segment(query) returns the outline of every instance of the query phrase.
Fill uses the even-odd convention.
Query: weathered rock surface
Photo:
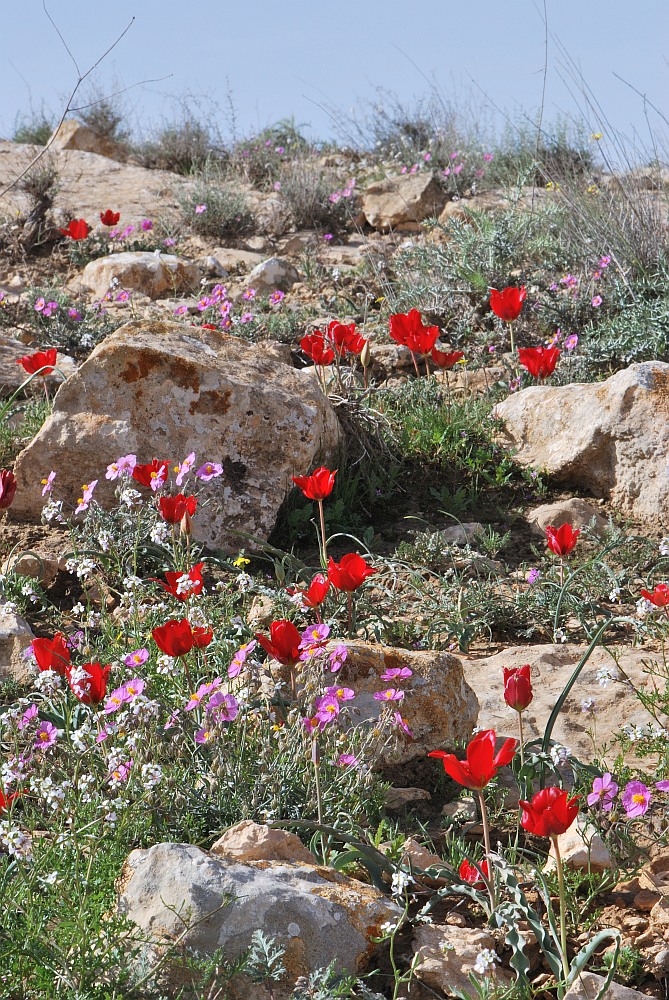
[[[93,153],[109,158],[123,161],[126,157],[125,151],[120,145],[107,137],[98,135],[93,129],[73,119],[63,122],[51,139],[51,149],[58,150],[74,150]]]
[[[238,956],[249,946],[253,932],[259,928],[286,949],[283,960],[291,981],[333,961],[341,970],[361,971],[376,948],[371,939],[379,934],[381,923],[399,918],[401,909],[373,888],[325,867],[264,861],[246,864],[215,857],[191,845],[162,843],[145,850],[132,851],[121,875],[118,909],[153,938],[154,946],[147,946],[148,958],[160,951],[160,942],[171,942],[184,933],[184,919],[190,926],[181,945],[208,955],[222,947],[228,960]],[[176,963],[168,969],[171,989],[182,984]]]
[[[565,866],[573,870],[588,871],[594,873],[601,873],[614,867],[610,852],[595,827],[584,814],[580,814],[569,829],[558,837],[558,844],[562,860]],[[556,862],[554,849],[552,844],[544,871],[556,868]]]
[[[299,273],[290,263],[277,257],[271,257],[256,265],[244,281],[247,287],[253,288],[257,294],[264,295],[270,294],[277,289],[286,293],[300,278]]]
[[[510,396],[495,408],[495,415],[504,423],[503,436],[507,445],[515,449],[514,459],[523,466],[546,470],[555,480],[585,489],[597,497],[608,497],[623,511],[641,519],[657,521],[658,516],[669,514],[669,476],[666,471],[669,447],[669,363],[645,361],[618,372],[602,383],[531,387]]]
[[[95,259],[87,264],[81,276],[81,288],[93,292],[98,299],[105,295],[115,279],[119,289],[134,290],[153,299],[194,291],[199,284],[200,272],[196,264],[173,255],[140,251],[118,253]]]
[[[0,603],[0,678],[13,680],[20,684],[26,683],[30,678],[31,674],[24,655],[26,649],[32,642],[34,636],[27,622],[4,605]]]
[[[535,508],[528,513],[527,520],[537,536],[544,536],[546,526],[552,526],[557,528],[568,522],[574,528],[582,529],[592,524],[595,532],[599,536],[603,535],[608,525],[607,521],[595,506],[582,499],[573,497],[560,500],[550,504],[545,504]]]
[[[605,982],[605,978],[596,974],[588,972],[582,972],[565,994],[564,1000],[596,1000]],[[640,1000],[647,995],[613,981],[604,995],[604,1000]]]
[[[416,976],[428,986],[450,995],[470,994],[473,987],[468,975],[474,973],[474,966],[480,953],[485,949],[495,952],[495,944],[493,936],[485,931],[471,928],[448,925],[424,925],[416,928],[413,938],[414,952],[419,955]],[[510,972],[496,966],[488,975],[502,983],[509,983],[512,978]]]
[[[355,716],[362,719],[376,718],[389,703],[373,700],[374,693],[392,687],[406,690],[404,701],[390,704],[406,719],[414,738],[405,742],[387,759],[394,762],[405,762],[424,755],[432,750],[453,745],[455,741],[468,739],[477,721],[478,701],[474,691],[465,680],[461,662],[447,652],[407,650],[355,642],[347,642],[348,656],[338,677],[356,691],[354,704]],[[412,677],[403,681],[382,681],[381,676],[386,670],[407,666],[413,671]]]
[[[392,177],[367,187],[362,197],[362,211],[369,224],[376,229],[385,230],[411,224],[416,224],[429,217],[438,215],[443,207],[446,199],[445,193],[430,173],[417,174]]]
[[[99,344],[76,374],[59,389],[52,414],[31,444],[18,457],[15,470],[19,486],[11,512],[13,518],[39,520],[43,501],[40,482],[53,468],[57,473],[61,496],[73,501],[81,495],[81,485],[99,479],[95,499],[104,505],[112,502],[114,484],[105,479],[106,466],[121,455],[135,453],[141,463],[163,457],[175,462],[194,450],[200,461],[222,462],[226,475],[201,485],[201,503],[193,522],[193,535],[210,547],[239,547],[240,542],[229,534],[235,528],[264,538],[272,531],[279,506],[292,486],[291,476],[311,469],[321,460],[327,461],[339,440],[340,430],[336,415],[314,379],[303,377],[301,372],[263,356],[241,339],[174,323],[132,321]]]
[[[258,824],[250,820],[244,820],[227,830],[211,847],[211,853],[220,857],[243,862],[267,860],[275,861],[302,862],[309,864],[316,864],[316,858],[302,843],[296,835],[287,830],[274,829],[264,824]]]
[[[566,746],[582,760],[591,760],[596,755],[590,730],[596,735],[597,755],[601,756],[603,745],[611,743],[615,734],[626,724],[643,726],[655,723],[628,685],[626,677],[637,687],[650,683],[643,666],[654,658],[649,650],[613,647],[620,664],[620,669],[604,648],[598,647],[592,653],[562,709],[553,732],[553,739]],[[517,713],[506,706],[503,697],[503,667],[513,668],[530,663],[534,697],[523,715],[525,740],[541,737],[553,707],[587,647],[570,644],[549,644],[536,646],[519,646],[479,660],[462,658],[465,679],[477,693],[480,704],[479,727],[494,728],[499,737],[517,736]],[[600,676],[606,683],[600,685]]]

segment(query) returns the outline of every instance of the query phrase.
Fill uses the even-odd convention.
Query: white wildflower
[[[404,894],[410,883],[416,881],[406,872],[402,871],[398,871],[393,874],[391,882],[391,894],[396,897],[402,897]]]
[[[473,969],[478,975],[487,975],[494,970],[496,962],[499,962],[500,960],[496,953],[491,949],[485,948],[478,955],[474,964]]]
[[[567,762],[571,754],[570,748],[556,743],[550,748],[550,756],[556,766]]]

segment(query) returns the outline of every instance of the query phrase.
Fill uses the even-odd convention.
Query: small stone
[[[398,811],[410,804],[419,801],[427,801],[431,800],[431,793],[425,789],[410,787],[405,788],[399,787],[390,787],[385,794],[385,805],[387,810],[392,811]]]
[[[0,604],[0,678],[13,680],[19,684],[24,684],[28,682],[32,675],[24,653],[35,637],[26,621],[12,611],[7,609],[4,604]]]
[[[369,224],[377,230],[403,228],[418,229],[417,223],[431,216],[438,216],[445,202],[446,194],[429,172],[419,174],[392,177],[368,186],[363,195],[362,210]]]
[[[116,280],[118,289],[134,291],[146,295],[152,300],[194,290],[199,286],[200,272],[196,264],[173,255],[140,251],[132,252],[128,251],[97,258],[86,265],[81,277],[81,288],[90,290],[97,298],[103,298]]]
[[[296,269],[289,263],[277,257],[271,257],[256,266],[247,277],[245,281],[246,286],[255,289],[256,293],[262,295],[269,294],[276,290],[286,292],[299,281],[299,275]]]
[[[596,1000],[606,981],[604,977],[588,972],[582,972],[565,994],[564,1000]],[[638,991],[622,985],[613,980],[605,993],[603,1000],[640,1000],[646,996]]]
[[[608,526],[608,522],[592,504],[582,499],[572,497],[549,504],[542,505],[529,512],[527,520],[534,533],[537,537],[543,537],[547,526],[558,528],[566,523],[570,524],[574,529],[582,529],[592,524],[595,533],[598,537],[602,537]]]
[[[476,975],[474,967],[480,954],[485,951],[495,952],[495,943],[492,935],[483,930],[449,925],[423,925],[416,928],[413,938],[414,953],[418,956],[415,975],[428,986],[450,995],[470,994],[472,989],[470,974]],[[491,978],[507,985],[512,979],[510,972],[495,963],[488,973]]]
[[[566,867],[571,869],[599,873],[613,868],[613,862],[609,851],[596,829],[584,815],[580,814],[570,828],[564,833],[558,836],[558,845],[563,862]],[[552,844],[544,871],[549,871],[555,868],[555,856]]]
[[[228,829],[212,846],[210,850],[212,854],[242,862],[268,860],[292,861],[315,864],[317,859],[302,843],[296,835],[286,830],[269,828],[269,826],[258,824],[250,820],[245,820]]]

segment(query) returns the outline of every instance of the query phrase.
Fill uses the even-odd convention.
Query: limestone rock
[[[369,224],[379,230],[393,229],[411,223],[415,224],[429,217],[438,215],[445,203],[446,195],[430,172],[392,177],[367,187],[362,198],[362,210]]]
[[[450,925],[423,925],[416,928],[413,938],[414,953],[419,956],[415,975],[428,986],[449,995],[471,994],[472,986],[469,976],[473,972],[478,955],[485,949],[495,952],[495,944],[493,936],[485,931],[471,928]],[[512,978],[510,973],[497,965],[488,974],[501,983],[509,983]]]
[[[171,296],[183,292],[194,291],[199,284],[200,272],[196,264],[173,255],[140,251],[113,254],[90,261],[84,269],[81,279],[82,288],[91,291],[99,298],[105,295],[111,286],[113,278],[117,280],[119,288],[138,292],[154,299]]]
[[[416,651],[347,641],[348,656],[338,677],[357,692],[353,703],[354,715],[362,719],[376,718],[387,703],[375,701],[372,694],[389,687],[402,687],[406,692],[404,701],[392,704],[406,720],[413,734],[413,740],[405,741],[393,755],[388,755],[388,760],[397,763],[424,756],[432,750],[454,745],[455,741],[468,739],[477,721],[478,703],[475,693],[465,681],[460,661],[449,653],[434,651]],[[414,672],[409,680],[395,683],[381,680],[381,676],[387,669],[407,666]]]
[[[527,520],[537,536],[544,536],[546,526],[552,526],[558,528],[568,522],[574,528],[582,529],[589,526],[594,522],[593,527],[596,534],[601,537],[609,524],[596,507],[583,499],[572,497],[549,504],[545,504],[535,508],[528,513]]]
[[[470,218],[469,213],[479,211],[493,212],[508,209],[511,203],[501,192],[490,191],[468,198],[463,198],[447,201],[439,217],[439,222],[443,224],[454,218],[464,222]]]
[[[248,270],[262,263],[265,258],[263,254],[255,251],[250,251],[241,249],[217,247],[211,251],[211,256],[215,258],[221,267],[227,271]]]
[[[654,725],[654,721],[625,681],[626,676],[637,687],[649,686],[650,680],[644,666],[654,659],[649,650],[612,646],[624,674],[619,671],[611,655],[602,647],[597,647],[589,658],[562,709],[553,732],[553,738],[570,749],[582,761],[591,761],[601,751],[595,750],[589,730],[596,732],[597,747],[611,743],[623,725]],[[477,694],[480,704],[479,727],[494,728],[499,737],[517,737],[517,714],[505,704],[503,697],[503,667],[513,668],[530,663],[534,698],[522,715],[526,740],[542,737],[549,715],[579,660],[587,647],[574,644],[522,645],[482,659],[462,658],[465,679]],[[591,701],[593,712],[587,708]]]
[[[211,847],[211,853],[224,858],[242,862],[269,860],[276,861],[303,862],[309,864],[316,864],[316,859],[295,834],[287,830],[275,829],[263,824],[258,824],[250,820],[244,820],[227,830]]]
[[[27,622],[4,605],[0,603],[0,679],[10,679],[20,684],[28,683],[31,673],[24,655],[25,651],[32,642],[34,636]]]
[[[463,547],[470,543],[475,542],[476,538],[484,534],[484,528],[482,524],[478,522],[463,522],[465,523],[456,524],[442,530],[440,534],[445,544]]]
[[[95,498],[102,506],[111,504],[115,485],[105,479],[106,466],[121,455],[135,453],[140,463],[163,457],[174,463],[194,451],[200,461],[222,462],[226,474],[200,486],[201,502],[193,521],[193,535],[209,547],[239,549],[240,541],[229,534],[234,528],[265,538],[273,529],[277,511],[291,486],[291,477],[330,459],[341,435],[336,415],[314,379],[304,378],[299,371],[265,358],[243,339],[169,322],[131,321],[103,341],[56,395],[53,413],[31,444],[18,457],[15,470],[19,488],[10,512],[13,518],[39,520],[43,503],[40,482],[54,468],[63,497],[77,500],[82,484],[98,478]]]
[[[425,789],[414,787],[389,787],[385,794],[385,806],[388,811],[398,811],[415,802],[431,800],[431,795],[429,791]]]
[[[300,280],[299,272],[289,263],[277,257],[271,257],[258,264],[247,276],[245,280],[246,286],[255,290],[257,294],[262,295],[270,294],[276,290],[286,292],[296,283]]]
[[[503,439],[514,451],[514,460],[526,467],[543,469],[557,481],[585,489],[597,497],[609,497],[624,513],[653,522],[669,513],[669,477],[667,473],[667,455],[669,448],[669,364],[654,361],[635,364],[615,374],[602,383],[531,387],[511,395],[495,408],[495,415],[504,424]]]
[[[605,982],[605,978],[596,974],[588,972],[582,972],[564,995],[564,1000],[596,1000]],[[641,1000],[647,995],[613,981],[612,981],[604,996],[603,1000]]]
[[[283,960],[291,981],[333,961],[340,969],[355,972],[362,970],[375,949],[372,941],[385,921],[399,919],[401,909],[375,889],[326,867],[265,861],[245,864],[213,856],[192,845],[162,843],[145,850],[133,850],[127,859],[120,880],[118,909],[153,939],[152,945],[146,945],[144,957],[151,962],[160,952],[160,943],[177,939],[184,931],[184,918],[190,926],[181,943],[207,956],[221,947],[229,961],[248,948],[253,932],[259,928],[286,949]],[[168,970],[170,988],[175,990],[184,980],[175,961]]]
[[[590,823],[585,815],[580,814],[569,829],[558,837],[558,844],[563,862],[569,869],[599,873],[613,869],[613,862],[609,851],[594,825]],[[552,844],[544,871],[549,871],[556,867],[554,850]]]
[[[2,573],[14,572],[26,577],[38,580],[42,587],[47,588],[53,583],[59,571],[59,559],[52,553],[39,552],[31,551],[19,553],[18,557],[12,556],[6,559],[2,565]]]
[[[126,154],[122,147],[116,142],[106,137],[98,135],[93,129],[75,120],[71,119],[63,122],[51,140],[51,150],[74,150],[93,153],[116,160],[125,160]]]

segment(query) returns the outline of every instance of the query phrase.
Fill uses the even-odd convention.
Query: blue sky
[[[358,114],[382,87],[409,104],[435,84],[447,101],[458,104],[480,103],[497,124],[535,112],[541,101],[544,61],[543,0],[480,0],[476,4],[443,0],[341,0],[334,4],[302,0],[190,0],[118,0],[103,6],[99,0],[48,0],[48,8],[81,67],[89,67],[135,15],[134,25],[95,74],[94,81],[104,92],[116,85],[132,88],[124,99],[132,123],[138,132],[171,113],[175,99],[187,93],[201,99],[203,109],[217,115],[225,133],[228,88],[236,109],[238,132],[245,136],[271,122],[292,115],[298,123],[310,123],[312,136],[323,137],[334,134],[330,109],[337,108],[345,120],[355,108]],[[617,73],[669,116],[666,99],[669,89],[669,6],[665,0],[640,0],[633,11],[628,1],[546,0],[550,35],[546,87],[546,121],[559,114],[578,119],[587,105],[565,70],[564,52],[586,81],[614,127],[632,138],[635,132],[649,145],[643,100],[613,75]],[[42,105],[56,112],[76,80],[76,71],[42,8],[42,0],[22,0],[3,12],[4,45],[0,51],[0,135],[10,136],[17,114]],[[651,109],[651,127],[666,128]]]

